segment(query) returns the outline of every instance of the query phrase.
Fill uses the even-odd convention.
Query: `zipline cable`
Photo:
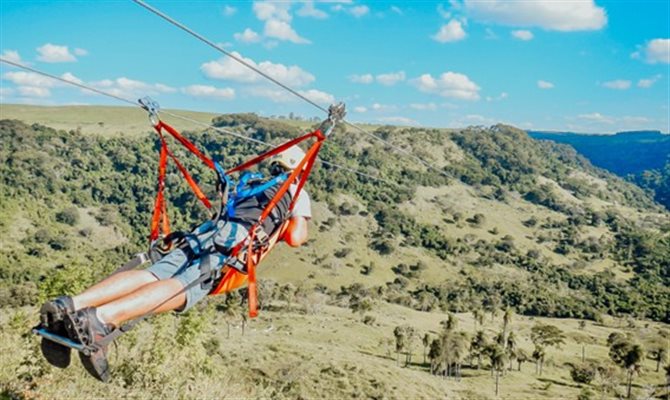
[[[71,85],[105,96],[115,99],[128,104],[142,108],[138,102],[94,88],[72,80],[67,79],[35,69],[31,67],[0,57],[0,62],[5,63],[24,70],[28,71]],[[258,144],[261,144],[269,147],[271,144],[225,129],[201,122],[194,119],[179,115],[162,109],[161,113],[186,121],[213,129],[219,132]],[[396,183],[362,172],[352,168],[340,165],[324,160],[318,160],[324,164],[339,169],[360,175],[371,179],[389,184],[396,185]]]
[[[131,0],[135,3],[206,44],[262,76],[271,82],[286,90],[295,96],[303,100],[319,110],[323,112],[328,113],[327,109],[296,90],[278,80],[240,57],[216,44],[202,35],[142,0]],[[363,133],[412,158],[423,165],[445,176],[450,177],[446,172],[417,156],[411,152],[388,141],[368,131],[356,124],[343,119],[343,123]]]
[[[195,124],[227,134],[232,134],[236,137],[258,144],[268,147],[272,147],[272,144],[263,141],[238,134],[234,134],[234,133],[219,127],[196,120],[191,118],[165,111],[161,111],[161,113]],[[391,185],[397,186],[398,184],[394,182],[372,175],[360,171],[349,167],[320,159],[316,159],[320,162],[325,165],[350,172],[365,177]]]
[[[41,71],[35,69],[22,64],[11,61],[4,58],[0,58],[0,62],[3,62],[19,68],[56,80],[72,85],[79,87],[79,88],[91,91],[101,95],[109,97],[138,107],[141,107],[139,103],[95,88],[70,80],[54,75]]]

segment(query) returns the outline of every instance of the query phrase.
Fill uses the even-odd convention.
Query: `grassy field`
[[[482,369],[473,368],[466,359],[461,379],[432,376],[423,360],[422,335],[438,336],[445,312],[423,312],[376,300],[367,315],[375,322],[364,324],[362,315],[352,313],[345,303],[310,290],[319,285],[334,291],[357,282],[367,287],[382,286],[398,277],[391,269],[401,263],[423,262],[428,267],[409,288],[458,279],[465,271],[474,276],[499,277],[533,284],[528,271],[509,267],[473,268],[466,258],[456,256],[443,260],[419,247],[399,246],[392,255],[383,256],[368,247],[377,223],[352,196],[339,195],[330,202],[314,202],[309,244],[297,249],[280,246],[266,259],[259,273],[262,278],[307,289],[290,302],[275,301],[264,308],[257,319],[246,322],[243,335],[242,309],[229,316],[216,308],[222,299],[215,298],[183,316],[163,315],[123,337],[109,355],[114,368],[112,383],[102,384],[89,378],[75,358],[72,367],[64,371],[51,368],[40,358],[37,339],[27,333],[37,320],[37,307],[3,308],[0,314],[0,399],[103,398],[337,399],[352,398],[395,399],[575,399],[588,387],[594,399],[620,397],[624,391],[622,371],[608,379],[594,380],[590,386],[573,382],[569,366],[581,360],[583,342],[587,361],[603,364],[609,359],[606,339],[611,332],[628,332],[644,345],[658,339],[660,330],[669,330],[668,324],[605,316],[603,323],[586,322],[582,327],[576,319],[533,318],[514,315],[509,330],[516,333],[521,348],[531,355],[530,328],[538,322],[558,326],[567,336],[562,348],[548,348],[543,376],[537,375],[532,361],[522,365],[520,373],[515,367],[501,378],[500,394],[496,398],[488,360]],[[566,216],[511,195],[504,201],[495,201],[481,194],[488,189],[454,182],[440,188],[419,187],[415,196],[400,207],[420,223],[438,225],[449,238],[492,242],[510,234],[521,250],[537,249],[554,264],[572,266],[578,259],[578,253],[557,254],[551,242],[537,241],[543,229],[522,223],[528,219],[563,221]],[[34,260],[53,268],[77,262],[85,276],[85,265],[96,260],[96,252],[128,242],[127,225],[103,226],[94,218],[99,209],[78,207],[79,221],[72,227],[43,218],[51,213],[50,204],[29,204],[10,198],[0,208],[0,226],[8,233],[0,243],[0,252],[22,247],[21,241],[41,224],[73,236],[72,252]],[[87,134],[113,136],[150,130],[144,111],[121,107],[46,107],[1,105],[0,118],[14,118],[64,129],[78,129]],[[646,358],[634,383],[634,398],[660,397],[664,391],[665,373],[655,371],[655,361]],[[412,325],[418,334],[412,341],[412,363],[406,367],[397,365],[393,331],[399,325]],[[614,272],[620,280],[632,276],[609,257],[586,265],[581,272],[589,274],[605,270]],[[626,216],[637,221],[670,220],[668,214],[625,208]],[[485,315],[483,329],[490,339],[502,329],[502,313]],[[569,202],[608,209],[619,205],[592,197],[578,198],[561,192]],[[471,313],[458,313],[458,329],[473,337],[476,323]],[[354,215],[334,215],[333,208],[344,202],[355,202],[362,212]],[[583,227],[581,236],[607,237],[612,233],[604,228]],[[464,157],[457,146],[449,141],[450,157],[438,160],[446,163]],[[214,114],[174,111],[208,123]],[[485,214],[485,221],[477,226],[466,221],[477,213]],[[606,186],[598,178],[579,172],[579,177]],[[371,274],[363,275],[361,266],[376,265]],[[613,385],[616,392],[600,393],[607,385]],[[291,121],[297,129],[307,127],[305,122]],[[179,129],[198,129],[180,122]],[[462,214],[462,220],[453,220],[456,213]]]

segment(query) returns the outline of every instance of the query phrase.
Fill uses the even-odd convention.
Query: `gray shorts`
[[[185,287],[199,279],[203,272],[221,269],[227,257],[213,250],[213,238],[207,238],[202,244],[204,254],[189,263],[186,255],[181,249],[175,249],[146,269],[160,280],[175,278]],[[233,223],[228,223],[215,235],[217,242],[223,241],[232,247],[247,237],[246,230],[240,225]],[[184,312],[208,295],[211,288],[198,284],[191,287],[185,291],[186,305],[177,312]]]

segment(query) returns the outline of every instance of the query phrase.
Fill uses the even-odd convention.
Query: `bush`
[[[596,372],[596,368],[591,364],[581,364],[579,365],[573,365],[571,369],[570,374],[573,380],[578,383],[588,384],[594,379]]]
[[[56,214],[56,221],[72,226],[76,225],[79,221],[79,210],[75,207],[69,207],[60,212]]]

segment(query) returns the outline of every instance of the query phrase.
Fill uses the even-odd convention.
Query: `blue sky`
[[[670,3],[666,1],[471,1],[422,2],[297,1],[293,2],[153,1],[149,3],[259,66],[263,70],[324,105],[336,99],[347,102],[351,121],[449,127],[506,122],[526,129],[604,132],[638,129],[670,130]],[[251,111],[266,115],[294,113],[310,117],[321,114],[257,77],[210,48],[129,1],[1,1],[0,6],[0,52],[3,57],[129,98],[151,95],[164,107],[219,112]],[[40,78],[1,64],[0,99],[3,103],[53,104],[121,104]]]

